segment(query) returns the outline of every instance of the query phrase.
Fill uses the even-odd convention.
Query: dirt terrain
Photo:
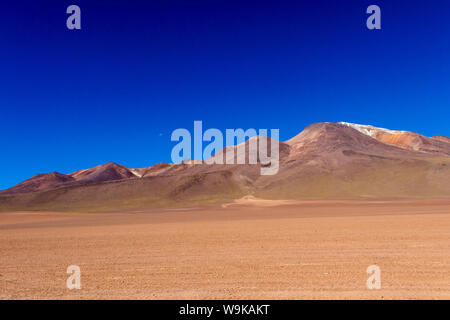
[[[18,212],[0,213],[0,299],[79,299],[83,298],[106,299],[377,299],[450,299],[450,200],[354,201],[303,201],[258,205],[258,199],[248,198],[227,206],[137,210],[124,212],[95,213]],[[375,264],[381,268],[381,290],[366,289],[367,267]],[[68,265],[78,265],[81,269],[81,290],[68,290],[66,286]]]

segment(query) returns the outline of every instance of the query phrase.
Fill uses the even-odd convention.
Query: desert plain
[[[162,208],[96,213],[26,212],[0,212],[0,299],[450,299],[450,199],[368,201],[339,200],[272,201],[247,198],[227,205],[213,205],[194,207]],[[66,287],[67,269],[71,265],[78,265],[81,271],[81,289],[70,290]],[[368,275],[365,270],[371,265],[378,265],[381,271],[381,289],[369,290],[366,286]]]

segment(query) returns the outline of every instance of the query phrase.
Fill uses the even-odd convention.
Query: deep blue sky
[[[426,135],[450,135],[450,17],[450,0],[422,0],[369,1],[361,0],[253,1],[241,0],[175,1],[169,0],[71,1],[3,0],[0,12],[0,91],[1,125],[0,189],[9,187],[36,174],[54,171],[66,173],[112,161],[131,167],[142,167],[169,160],[171,149],[170,133],[178,127],[192,129],[194,120],[202,120],[205,128],[279,128],[281,140],[286,140],[297,134],[309,123],[327,121],[345,121],[420,132]],[[66,7],[72,4],[80,5],[82,13],[82,30],[72,31],[66,28]],[[371,31],[366,28],[366,7],[378,3],[382,12],[382,30]]]

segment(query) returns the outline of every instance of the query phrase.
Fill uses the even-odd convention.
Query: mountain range
[[[450,138],[442,136],[429,137],[409,131],[399,131],[343,122],[335,123],[324,122],[310,125],[290,140],[280,142],[280,161],[278,174],[270,176],[259,175],[261,163],[240,165],[200,164],[194,161],[177,164],[161,163],[145,168],[130,168],[114,163],[107,163],[93,168],[80,170],[67,174],[55,172],[37,175],[9,189],[0,191],[0,210],[96,211],[143,207],[217,203],[230,201],[249,195],[269,199],[386,199],[409,198],[441,198],[450,197]],[[222,156],[227,148],[237,148],[232,145],[213,156]],[[256,136],[250,139],[260,139]]]

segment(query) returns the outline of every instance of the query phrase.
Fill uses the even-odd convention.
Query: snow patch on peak
[[[140,178],[142,178],[142,174],[141,174],[134,170],[137,170],[135,169],[130,169],[131,173]]]
[[[352,128],[357,130],[362,133],[371,137],[372,137],[378,132],[384,132],[390,134],[398,134],[406,132],[404,131],[399,131],[382,128],[375,127],[370,125],[363,125],[345,122],[338,122],[338,124],[344,125]]]

